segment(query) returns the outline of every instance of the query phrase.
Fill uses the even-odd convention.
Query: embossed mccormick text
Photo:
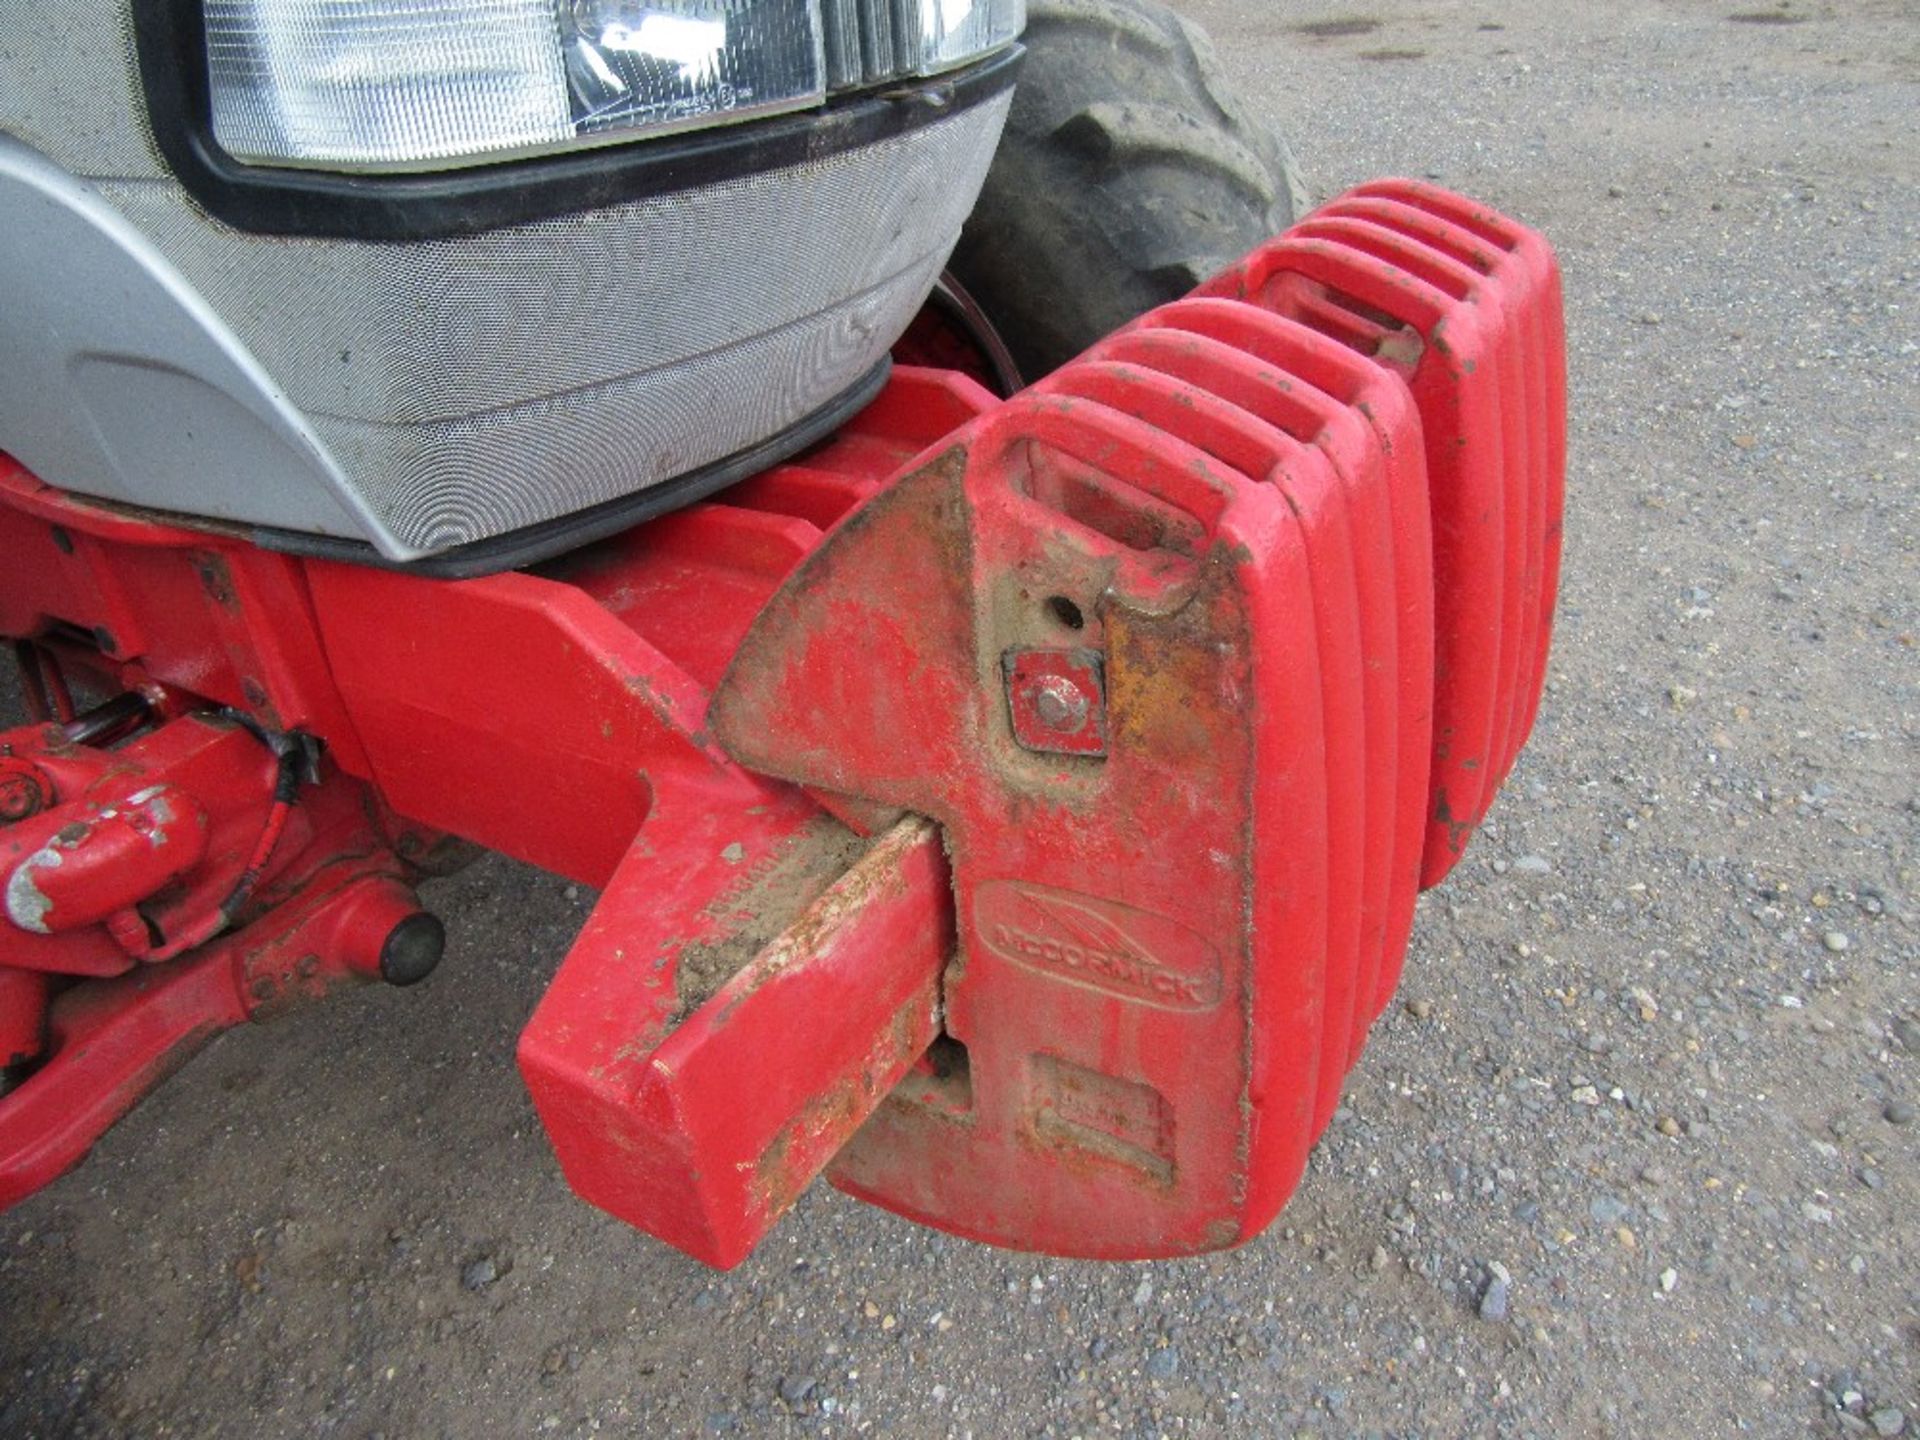
[[[1221,985],[1218,957],[1207,940],[1171,919],[1097,897],[1002,881],[985,883],[978,891],[975,906],[976,932],[993,953],[1028,970],[1161,1008],[1198,1011],[1219,1003]]]

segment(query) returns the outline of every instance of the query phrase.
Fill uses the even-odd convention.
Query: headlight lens
[[[1025,0],[206,0],[205,23],[214,138],[231,156],[249,163],[368,170],[422,168],[500,159],[641,132],[660,133],[818,105],[830,90],[949,69],[1014,40],[1025,24]]]
[[[824,96],[819,9],[807,0],[762,0],[758,3],[716,3],[668,7],[627,0],[562,0],[561,33],[572,103],[571,119],[580,132],[689,125],[817,103]]]
[[[1026,26],[1026,0],[904,0],[903,8],[911,13],[905,31],[915,49],[913,71],[924,75],[955,66],[1016,39]]]

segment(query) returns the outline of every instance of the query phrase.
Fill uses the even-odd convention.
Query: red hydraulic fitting
[[[51,781],[40,767],[27,757],[0,752],[0,825],[9,825],[29,818],[53,804],[55,792]]]
[[[209,823],[201,805],[178,788],[158,783],[102,808],[77,803],[61,807],[8,831],[0,850],[10,862],[5,882],[4,911],[15,928],[44,936],[97,924],[125,911],[198,865],[206,853]]]

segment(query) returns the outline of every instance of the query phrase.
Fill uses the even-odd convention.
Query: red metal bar
[[[520,1039],[520,1065],[572,1186],[586,1199],[711,1264],[729,1268],[744,1257],[929,1046],[938,1030],[939,978],[949,952],[950,894],[938,837],[924,821],[906,821],[843,873],[846,833],[826,821],[756,872],[721,848],[737,816],[709,813],[685,818],[699,833],[657,839],[623,866]],[[769,914],[792,910],[794,895],[820,891],[775,937],[758,944]]]

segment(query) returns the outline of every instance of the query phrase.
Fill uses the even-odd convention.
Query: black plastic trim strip
[[[250,537],[263,548],[301,557],[334,560],[443,579],[465,579],[528,567],[696,502],[782,462],[830,436],[876,397],[891,374],[891,358],[884,358],[849,389],[781,434],[701,469],[623,497],[498,536],[480,540],[413,561],[393,561],[365,542],[264,527],[249,527]]]
[[[215,218],[242,231],[266,235],[379,242],[410,242],[462,236],[690,189],[794,165],[907,133],[1001,95],[1012,85],[1026,52],[1016,44],[964,70],[831,101],[823,108],[703,130],[531,158],[435,172],[369,175],[245,165],[224,152],[213,137],[201,0],[133,0],[135,43],[154,137],[167,164],[190,194]]]

